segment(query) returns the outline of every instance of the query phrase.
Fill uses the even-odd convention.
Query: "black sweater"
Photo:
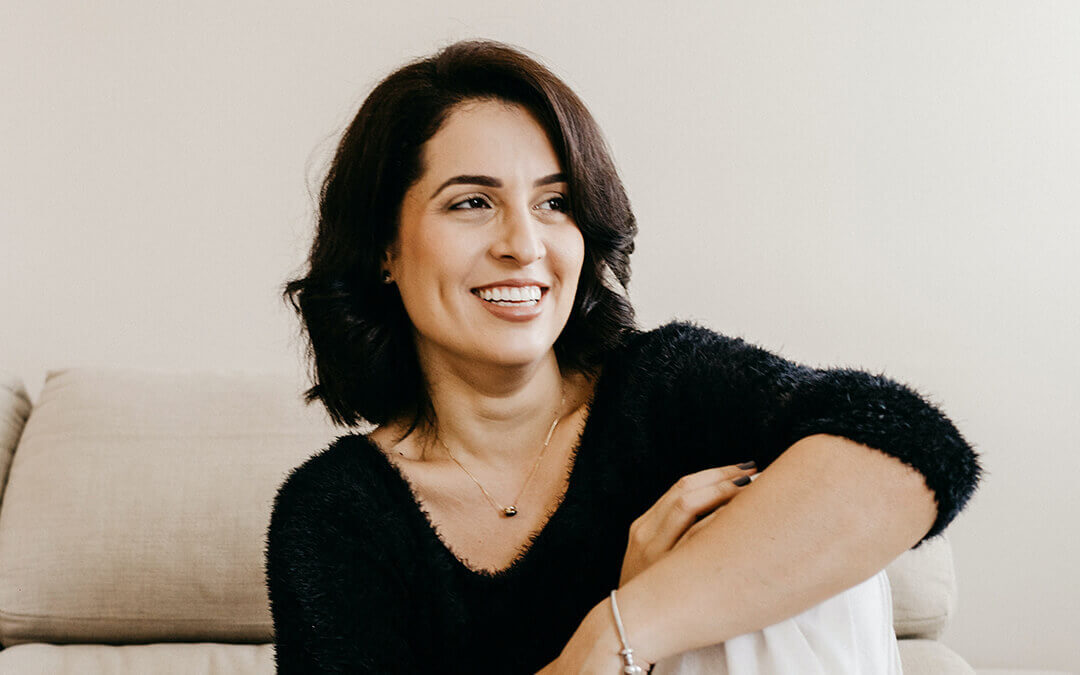
[[[799,438],[818,433],[843,436],[893,455],[921,472],[937,498],[938,516],[927,537],[940,533],[970,497],[980,473],[976,456],[949,420],[912,390],[886,378],[852,370],[816,370],[794,364],[756,347],[691,324],[673,323],[651,331],[634,333],[604,363],[562,502],[511,566],[495,574],[473,571],[456,558],[440,541],[398,470],[372,442],[360,435],[343,436],[292,472],[278,492],[268,532],[266,570],[275,634],[278,673],[401,672],[533,673],[556,658],[587,612],[617,586],[630,523],[650,507],[680,476],[710,467],[752,460],[762,469]]]

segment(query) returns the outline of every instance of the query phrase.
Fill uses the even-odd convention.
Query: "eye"
[[[545,200],[539,204],[537,208],[544,210],[549,210],[563,212],[568,212],[568,206],[566,198],[562,196],[556,196]]]
[[[453,204],[449,207],[449,210],[464,210],[490,208],[490,206],[484,197],[473,195],[466,198]]]

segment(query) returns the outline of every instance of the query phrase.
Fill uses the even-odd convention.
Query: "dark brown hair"
[[[298,313],[307,334],[313,386],[305,393],[307,401],[321,400],[336,424],[351,426],[365,420],[378,425],[411,414],[413,427],[433,414],[413,342],[412,326],[395,286],[380,281],[382,256],[397,236],[400,207],[407,189],[422,176],[422,145],[437,132],[455,106],[470,100],[494,99],[520,105],[531,111],[545,130],[567,178],[569,209],[585,241],[585,258],[571,314],[554,347],[561,368],[591,372],[634,325],[634,310],[617,285],[628,286],[637,223],[598,126],[580,99],[548,69],[516,49],[492,41],[464,41],[398,69],[374,88],[345,132],[320,190],[317,230],[304,276],[286,283],[284,295]]]

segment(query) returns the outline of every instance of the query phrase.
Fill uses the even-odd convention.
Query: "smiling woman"
[[[693,324],[673,323],[646,332],[636,328],[625,290],[637,224],[599,131],[581,101],[553,74],[517,50],[492,42],[464,42],[397,70],[374,89],[345,133],[326,179],[307,274],[285,287],[310,337],[314,384],[307,393],[343,425],[376,424],[372,433],[346,435],[293,471],[278,492],[268,534],[266,566],[279,672],[635,673],[660,660],[662,672],[674,672],[690,653],[711,672],[895,673],[899,667],[882,568],[902,551],[941,532],[967,501],[980,475],[976,457],[951,422],[914,392],[888,379],[852,370],[814,370]]]
[[[584,240],[567,208],[568,186],[556,154],[541,124],[523,107],[498,101],[483,100],[456,105],[438,132],[423,146],[421,178],[408,188],[401,207],[398,237],[388,250],[385,268],[396,283],[405,309],[416,332],[415,343],[422,371],[428,372],[434,363],[479,365],[486,362],[507,367],[527,366],[541,359],[557,339],[572,312],[584,255]]]
[[[433,57],[407,65],[386,78],[368,96],[342,138],[320,194],[318,229],[311,251],[309,273],[287,285],[286,293],[302,316],[314,353],[315,379],[307,400],[323,402],[334,421],[347,426],[363,421],[382,425],[394,418],[408,417],[410,430],[422,421],[433,423],[430,395],[413,339],[414,323],[400,293],[413,281],[400,275],[388,277],[391,254],[406,242],[404,234],[455,240],[478,218],[488,221],[487,234],[503,227],[503,245],[520,246],[520,213],[525,203],[505,202],[510,181],[531,183],[540,193],[529,196],[530,214],[551,212],[561,233],[583,239],[584,259],[576,271],[578,281],[558,289],[574,298],[571,312],[552,347],[563,370],[590,371],[634,326],[633,309],[621,291],[630,280],[629,260],[638,226],[596,123],[578,97],[547,69],[517,51],[495,43],[478,41],[456,44]],[[504,258],[458,281],[469,289],[520,275]],[[478,115],[501,124],[497,137],[477,124]],[[519,157],[519,139],[529,143],[529,163]],[[431,222],[444,223],[434,234]],[[429,226],[408,229],[422,221]],[[514,251],[526,255],[544,252]]]

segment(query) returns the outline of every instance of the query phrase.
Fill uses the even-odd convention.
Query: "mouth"
[[[505,286],[489,287],[472,289],[471,292],[487,304],[505,307],[530,307],[539,304],[548,291],[549,287],[537,285],[527,286]]]

